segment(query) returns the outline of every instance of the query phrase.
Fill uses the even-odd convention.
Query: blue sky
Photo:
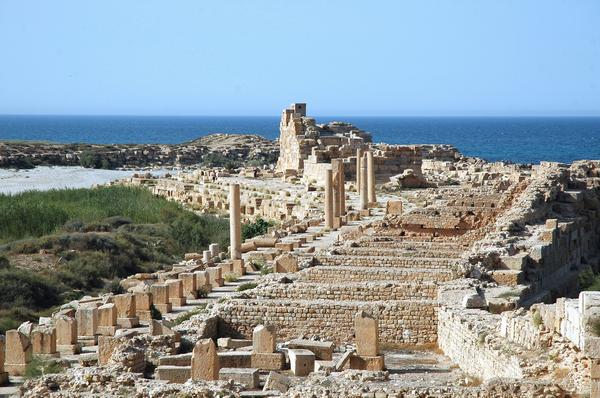
[[[143,115],[276,115],[291,102],[308,102],[310,115],[477,115],[600,115],[600,0],[496,0],[396,1],[306,0],[293,2],[276,0],[228,0],[128,1],[0,0],[0,114],[120,114]]]

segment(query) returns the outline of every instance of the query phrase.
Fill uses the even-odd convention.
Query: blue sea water
[[[559,118],[525,117],[521,118],[417,117],[341,117],[316,117],[318,123],[336,120],[348,121],[373,134],[374,141],[400,144],[445,143],[454,145],[464,154],[483,158],[490,161],[503,160],[521,163],[537,163],[542,160],[569,162],[580,159],[600,159],[600,117]],[[77,142],[96,143],[181,143],[212,133],[253,133],[272,139],[278,136],[279,117],[191,117],[135,116],[0,116],[0,140],[37,140],[67,143]]]

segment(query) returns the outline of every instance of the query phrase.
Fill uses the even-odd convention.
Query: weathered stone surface
[[[290,361],[290,365],[292,372],[295,376],[306,376],[314,371],[315,358],[315,354],[313,352],[306,349],[288,349],[288,354]]]
[[[274,353],[276,349],[276,327],[273,325],[259,325],[254,328],[253,335],[253,352],[258,353]]]
[[[379,345],[378,322],[369,314],[363,311],[359,311],[354,317],[357,352],[359,356],[377,356],[379,353]]]
[[[197,342],[194,348],[191,363],[191,376],[192,380],[219,380],[219,359],[217,353],[216,347],[212,339],[204,339]]]
[[[219,380],[232,380],[243,385],[247,388],[252,389],[257,388],[259,384],[259,374],[258,369],[246,368],[248,369],[232,368],[221,368],[219,372]]]

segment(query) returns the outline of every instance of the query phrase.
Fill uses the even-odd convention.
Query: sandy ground
[[[56,166],[58,167],[39,167],[29,170],[10,170],[0,169],[0,194],[13,194],[29,190],[45,190],[63,188],[88,188],[97,184],[104,184],[114,180],[128,177],[135,173],[147,172],[146,171],[126,170],[105,170],[87,169],[79,167]],[[161,175],[170,171],[161,169],[151,171],[152,174]]]

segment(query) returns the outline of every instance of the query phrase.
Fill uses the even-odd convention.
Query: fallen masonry
[[[37,325],[27,323],[6,333],[0,375],[19,376],[37,355],[73,366],[64,372],[27,380],[20,390],[23,396],[55,395],[55,391],[103,391],[106,396],[132,395],[149,388],[159,396],[210,391],[241,396],[430,397],[600,396],[600,292],[586,291],[600,270],[600,161],[580,161],[569,164],[543,162],[536,166],[489,162],[464,156],[448,145],[392,145],[372,143],[370,134],[344,122],[321,125],[307,115],[306,104],[294,104],[282,113],[279,158],[273,168],[203,168],[164,178],[133,177],[119,183],[140,185],[196,211],[215,213],[230,220],[230,248],[211,245],[202,253],[189,253],[169,270],[134,275],[120,282],[126,294],[88,297],[67,304]],[[266,234],[242,241],[242,224],[262,218],[275,222]],[[87,379],[85,387],[73,381]]]

